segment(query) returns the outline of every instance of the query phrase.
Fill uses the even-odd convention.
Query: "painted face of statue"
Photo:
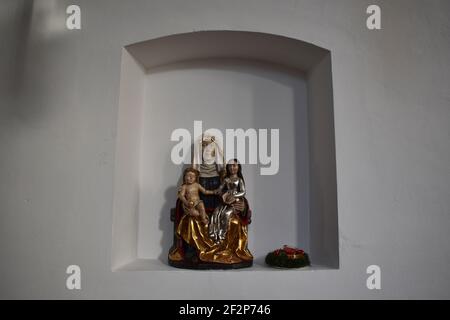
[[[235,163],[230,164],[230,173],[233,175],[237,175],[238,171],[239,171],[239,167],[238,163],[234,162]]]
[[[191,172],[187,172],[185,176],[185,183],[190,184],[194,183],[196,181],[196,177],[195,173]]]

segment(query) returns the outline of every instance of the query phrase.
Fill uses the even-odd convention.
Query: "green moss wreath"
[[[273,267],[292,268],[298,268],[308,266],[310,265],[309,255],[302,250],[289,247],[285,245],[282,249],[278,249],[274,251],[268,253],[265,259],[266,264]]]

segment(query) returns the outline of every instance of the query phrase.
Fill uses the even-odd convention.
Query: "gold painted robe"
[[[183,215],[178,225],[176,232],[178,236],[191,246],[197,248],[199,255],[199,259],[204,262],[230,264],[253,260],[253,257],[247,247],[248,241],[248,228],[236,214],[232,214],[227,232],[226,237],[222,242],[216,244],[208,237],[208,227],[202,223],[199,219],[188,215]],[[176,261],[182,260],[183,258],[177,247],[169,255],[169,259]]]

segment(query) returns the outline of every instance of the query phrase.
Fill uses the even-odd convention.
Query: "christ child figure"
[[[183,174],[183,183],[179,189],[178,193],[178,197],[183,205],[184,212],[192,217],[196,217],[200,218],[202,222],[206,225],[208,225],[209,220],[205,210],[204,202],[200,199],[199,192],[200,192],[206,195],[212,195],[217,194],[213,191],[207,190],[198,183],[199,173],[196,169],[192,168],[187,168]]]

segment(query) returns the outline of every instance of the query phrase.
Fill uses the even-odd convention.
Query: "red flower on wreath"
[[[304,251],[300,249],[290,247],[286,245],[284,245],[283,248],[279,249],[276,249],[273,253],[277,256],[279,256],[282,252],[286,254],[287,255],[296,255],[301,254],[299,255],[304,255]]]
[[[290,247],[286,245],[284,245],[283,248],[283,250],[285,253],[290,255],[299,254],[303,255],[304,253],[304,251],[300,249]]]

